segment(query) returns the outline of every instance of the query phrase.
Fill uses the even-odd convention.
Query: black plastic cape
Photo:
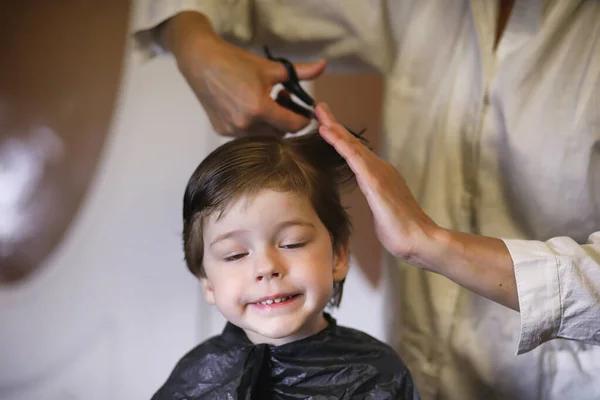
[[[213,399],[250,400],[282,399],[420,399],[408,370],[391,347],[359,331],[339,326],[330,315],[324,314],[329,324],[327,328],[313,336],[280,346],[273,346],[265,344],[253,345],[240,328],[228,323],[222,334],[212,338],[196,347],[181,359],[166,382],[151,400]]]

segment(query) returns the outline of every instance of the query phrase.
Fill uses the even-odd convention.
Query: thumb
[[[309,63],[296,63],[292,64],[295,70],[299,80],[314,79],[323,73],[327,65],[326,59]],[[290,79],[286,67],[281,63],[274,61],[270,61],[269,78],[272,84],[286,81]]]
[[[314,79],[321,75],[325,71],[327,64],[327,60],[321,60],[316,62],[306,63],[299,63],[293,64],[299,79],[303,80],[310,79]]]

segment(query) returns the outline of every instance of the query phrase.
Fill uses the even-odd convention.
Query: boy
[[[316,133],[288,139],[255,136],[236,139],[216,149],[201,163],[188,182],[184,198],[184,248],[187,267],[201,280],[206,300],[217,307],[229,322],[221,334],[201,344],[181,359],[167,381],[152,399],[302,399],[306,398],[349,399],[417,399],[418,394],[408,370],[390,347],[359,331],[338,326],[333,318],[324,312],[326,305],[339,306],[343,285],[348,269],[349,219],[340,201],[339,187],[354,178],[344,159]]]

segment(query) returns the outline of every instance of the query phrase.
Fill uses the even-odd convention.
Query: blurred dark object
[[[0,283],[10,283],[22,280],[36,271],[59,244],[74,221],[87,192],[91,187],[114,110],[126,43],[130,3],[122,0],[7,2],[0,4]]]

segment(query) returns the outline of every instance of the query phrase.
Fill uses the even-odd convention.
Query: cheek
[[[215,302],[217,307],[226,318],[233,318],[237,313],[238,308],[244,301],[245,287],[248,285],[241,285],[233,279],[225,283],[215,286],[214,293]]]
[[[206,274],[210,283],[211,283],[214,294],[217,301],[227,301],[227,299],[235,299],[246,285],[246,284],[241,273],[232,268],[228,268],[225,266],[212,266],[206,268]]]
[[[294,272],[298,274],[298,278],[313,284],[317,283],[323,286],[328,286],[333,284],[333,255],[331,250],[326,246],[315,246],[312,251],[303,255],[301,261],[301,267],[293,270]],[[294,260],[297,262],[300,260]]]

